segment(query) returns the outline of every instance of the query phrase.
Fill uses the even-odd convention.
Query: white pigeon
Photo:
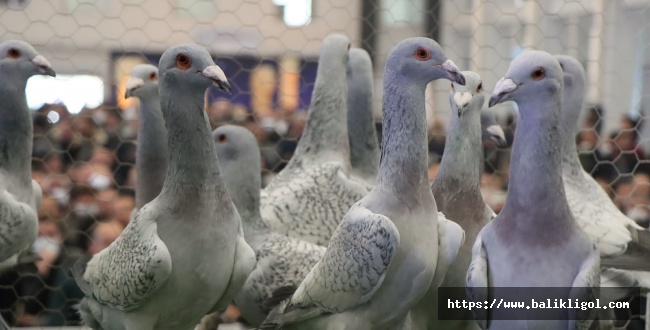
[[[56,76],[48,61],[26,42],[15,40],[8,40],[0,43],[0,272],[5,271],[20,263],[25,263],[36,259],[28,255],[30,247],[38,235],[38,223],[37,210],[40,206],[42,195],[41,186],[32,179],[31,170],[33,135],[33,125],[31,112],[27,105],[25,90],[29,78],[35,75]],[[9,328],[0,315],[0,328]]]
[[[324,257],[314,267],[292,296],[273,310],[261,328],[362,330],[401,329],[406,323],[409,310],[418,304],[431,284],[437,271],[439,244],[443,246],[452,260],[463,240],[463,229],[449,221],[439,222],[435,201],[429,187],[427,167],[427,135],[425,107],[425,88],[430,81],[442,78],[464,84],[464,78],[435,41],[427,38],[411,38],[398,43],[388,54],[384,78],[383,125],[382,155],[376,182],[370,193],[353,205],[332,237]],[[439,236],[439,230],[454,239]],[[455,242],[452,247],[446,242]]]
[[[322,45],[315,85],[306,126],[294,155],[286,166],[269,184],[261,193],[261,212],[263,220],[275,231],[288,236],[325,246],[345,214],[354,203],[360,199],[369,191],[369,187],[350,178],[350,151],[347,129],[347,90],[346,73],[350,43],[347,37],[337,34],[332,34],[325,38]]]
[[[517,102],[520,118],[516,129],[513,147],[507,200],[499,215],[485,226],[480,232],[473,247],[472,261],[466,277],[466,283],[469,301],[479,303],[513,299],[513,291],[508,291],[508,287],[528,288],[540,287],[549,288],[556,287],[560,289],[553,290],[556,299],[577,299],[584,302],[595,301],[600,279],[600,260],[598,250],[587,234],[578,226],[567,203],[561,175],[561,138],[560,124],[563,87],[563,71],[554,56],[541,51],[528,51],[517,56],[512,62],[505,76],[497,82],[488,106],[507,101]],[[490,309],[473,309],[475,317],[482,329],[587,329],[596,315],[596,309],[584,311],[580,309],[555,309],[547,310],[550,320],[532,320],[523,315],[531,310],[522,309],[518,310],[496,308]],[[517,296],[523,301],[530,301],[533,291],[529,289],[530,293]]]
[[[641,227],[634,221],[623,214],[614,204],[607,194],[600,186],[583,168],[580,163],[574,137],[577,133],[579,116],[581,112],[586,89],[586,80],[583,66],[575,59],[569,56],[560,55],[556,57],[563,69],[564,75],[564,91],[562,107],[562,176],[569,206],[578,224],[594,241],[600,252],[602,265],[632,270],[650,270],[650,251],[638,245],[635,237],[648,234],[647,230]]]
[[[119,237],[107,248],[90,258],[81,259],[72,270],[75,280],[86,295],[79,306],[83,322],[94,329],[114,330],[193,329],[204,315],[225,309],[255,266],[255,253],[244,239],[240,217],[229,197],[221,176],[203,102],[204,91],[212,84],[229,93],[231,89],[224,73],[214,62],[204,47],[188,44],[175,46],[164,52],[159,62],[159,94],[168,133],[169,166],[166,179],[160,195],[137,211],[131,221]]]
[[[137,136],[136,171],[137,175],[136,190],[136,210],[153,200],[162,190],[167,171],[167,165],[169,156],[167,148],[167,132],[161,108],[158,92],[158,68],[150,64],[141,64],[133,67],[130,77],[126,84],[125,98],[138,97],[140,101],[139,114],[139,124]]]
[[[222,175],[228,191],[241,217],[245,239],[256,253],[257,263],[240,292],[234,297],[234,302],[247,324],[256,327],[263,322],[270,310],[265,304],[275,290],[285,287],[297,287],[323,255],[325,251],[324,247],[273,232],[261,219],[259,202],[261,182],[260,151],[254,136],[248,129],[239,126],[225,125],[212,131]]]

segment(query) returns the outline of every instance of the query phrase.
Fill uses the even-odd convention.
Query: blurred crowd
[[[39,214],[39,236],[32,248],[41,258],[33,265],[24,265],[11,272],[0,275],[0,311],[5,319],[18,326],[58,326],[78,324],[78,316],[73,306],[84,296],[69,275],[69,270],[80,255],[98,253],[116,239],[128,223],[135,204],[135,154],[138,122],[137,108],[122,110],[108,106],[85,110],[73,115],[61,104],[50,104],[34,112],[33,177],[43,188],[43,199]],[[629,117],[622,118],[619,130],[609,136],[602,136],[601,127],[602,108],[593,107],[589,111],[576,142],[581,153],[581,161],[586,170],[594,176],[625,214],[647,227],[650,216],[650,166],[640,145],[639,133],[642,123]],[[244,106],[220,99],[212,102],[206,109],[213,129],[225,123],[244,126],[254,133],[261,149],[263,182],[264,186],[282,169],[293,154],[306,123],[306,111],[299,111],[289,114],[278,114],[273,117],[257,118]],[[510,148],[498,148],[490,141],[484,141],[484,171],[481,186],[486,201],[497,213],[502,207],[506,196]],[[431,127],[429,145],[430,156],[429,176],[432,181],[435,177],[445,144],[444,124],[435,120]],[[512,115],[503,124],[507,140],[511,146],[516,122]],[[377,123],[378,134],[381,139],[381,124]]]

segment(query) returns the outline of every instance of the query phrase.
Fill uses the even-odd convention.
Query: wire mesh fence
[[[650,149],[645,109],[650,89],[649,32],[650,0],[559,0],[541,1],[519,0],[155,0],[57,0],[0,0],[0,40],[17,39],[29,42],[52,63],[58,78],[32,77],[27,87],[27,100],[34,120],[33,175],[44,191],[40,212],[39,237],[32,248],[43,260],[0,275],[0,313],[10,324],[23,327],[78,325],[79,319],[73,307],[83,295],[67,273],[74,261],[83,253],[96,253],[112,243],[127,223],[135,204],[134,197],[138,115],[138,99],[124,97],[125,85],[133,66],[142,63],[156,64],[165,48],[180,43],[198,43],[210,50],[232,83],[233,93],[227,96],[214,91],[208,95],[206,108],[213,128],[228,122],[248,127],[256,136],[262,152],[264,185],[282,168],[291,156],[304,126],[317,66],[319,48],[325,35],[335,32],[347,35],[355,47],[363,47],[372,55],[375,71],[375,106],[378,129],[381,125],[382,76],[387,52],[397,41],[410,36],[428,36],[436,39],[459,68],[480,73],[488,92],[505,72],[512,58],[525,49],[533,48],[575,56],[585,66],[590,87],[577,140],[583,166],[599,182],[625,214],[647,228],[650,217],[650,166],[646,154]],[[448,82],[432,84],[427,92],[427,107],[430,132],[430,178],[434,177],[444,148],[445,127],[450,110],[447,96]],[[506,198],[510,150],[487,142],[482,189],[486,202],[498,213]],[[506,104],[494,109],[511,145],[516,119],[516,109]],[[639,315],[632,315],[615,326],[642,327]]]

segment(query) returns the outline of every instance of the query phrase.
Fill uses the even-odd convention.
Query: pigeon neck
[[[415,190],[423,187],[430,192],[428,180],[427,165],[428,154],[427,149],[427,134],[425,104],[425,84],[418,84],[387,68],[385,75],[384,83],[382,150],[376,185],[392,189],[397,196],[412,196]]]
[[[31,156],[33,140],[33,126],[32,117],[27,105],[25,90],[26,86],[26,82],[17,82],[0,79],[0,168],[11,173],[13,177],[23,184],[31,184]]]
[[[347,108],[346,104],[347,92],[346,68],[343,64],[331,65],[327,63],[320,63],[307,121],[305,129],[299,141],[295,154],[287,166],[292,167],[294,161],[298,162],[305,158],[312,158],[318,161],[329,160],[340,160],[349,167],[349,153],[350,149],[347,128]]]
[[[470,192],[480,197],[480,171],[482,154],[480,110],[472,109],[468,109],[463,113],[461,118],[457,117],[457,109],[453,108],[448,130],[449,133],[438,173],[433,184],[434,192],[438,190],[461,191],[465,193]]]
[[[520,119],[516,128],[511,160],[508,194],[504,210],[525,209],[531,212],[539,211],[544,213],[516,220],[518,221],[528,219],[534,221],[542,217],[550,221],[557,220],[562,221],[571,217],[568,208],[561,173],[561,135],[559,123],[560,97],[557,92],[555,95],[543,95],[545,99],[541,97],[527,99],[518,103],[520,111]],[[548,221],[544,225],[548,225]]]
[[[350,159],[353,170],[364,176],[371,178],[376,177],[380,156],[378,142],[374,123],[372,101],[373,96],[372,91],[373,85],[371,73],[367,73],[364,81],[357,82],[352,81],[348,84],[349,88],[348,101],[348,129],[350,149]]]
[[[162,110],[168,134],[169,161],[166,179],[161,194],[175,201],[174,205],[191,210],[199,203],[214,204],[214,200],[223,201],[229,199],[221,176],[216,153],[203,103],[204,92],[186,89],[179,93],[172,94],[166,86],[161,85],[161,98]]]
[[[138,142],[136,168],[137,175],[136,206],[138,209],[145,205],[158,196],[162,189],[167,171],[168,154],[167,149],[168,138],[164,120],[160,106],[160,100],[157,94],[140,97],[140,113],[138,133]]]
[[[232,201],[240,215],[245,237],[248,239],[258,234],[269,230],[268,226],[262,221],[260,210],[261,175],[260,160],[259,153],[256,155],[243,155],[235,161],[221,162],[223,178]]]
[[[563,169],[566,173],[576,175],[582,172],[582,167],[578,156],[578,152],[575,140],[575,136],[578,128],[578,120],[582,106],[583,94],[577,93],[566,93],[568,97],[563,98],[562,113],[562,165]],[[579,94],[579,97],[571,97],[575,94]]]

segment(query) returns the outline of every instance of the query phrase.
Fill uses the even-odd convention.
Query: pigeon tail
[[[650,271],[650,250],[636,242],[630,242],[629,241],[626,252],[618,256],[610,257],[601,259],[601,267],[606,268],[613,268],[625,270],[644,271]]]

